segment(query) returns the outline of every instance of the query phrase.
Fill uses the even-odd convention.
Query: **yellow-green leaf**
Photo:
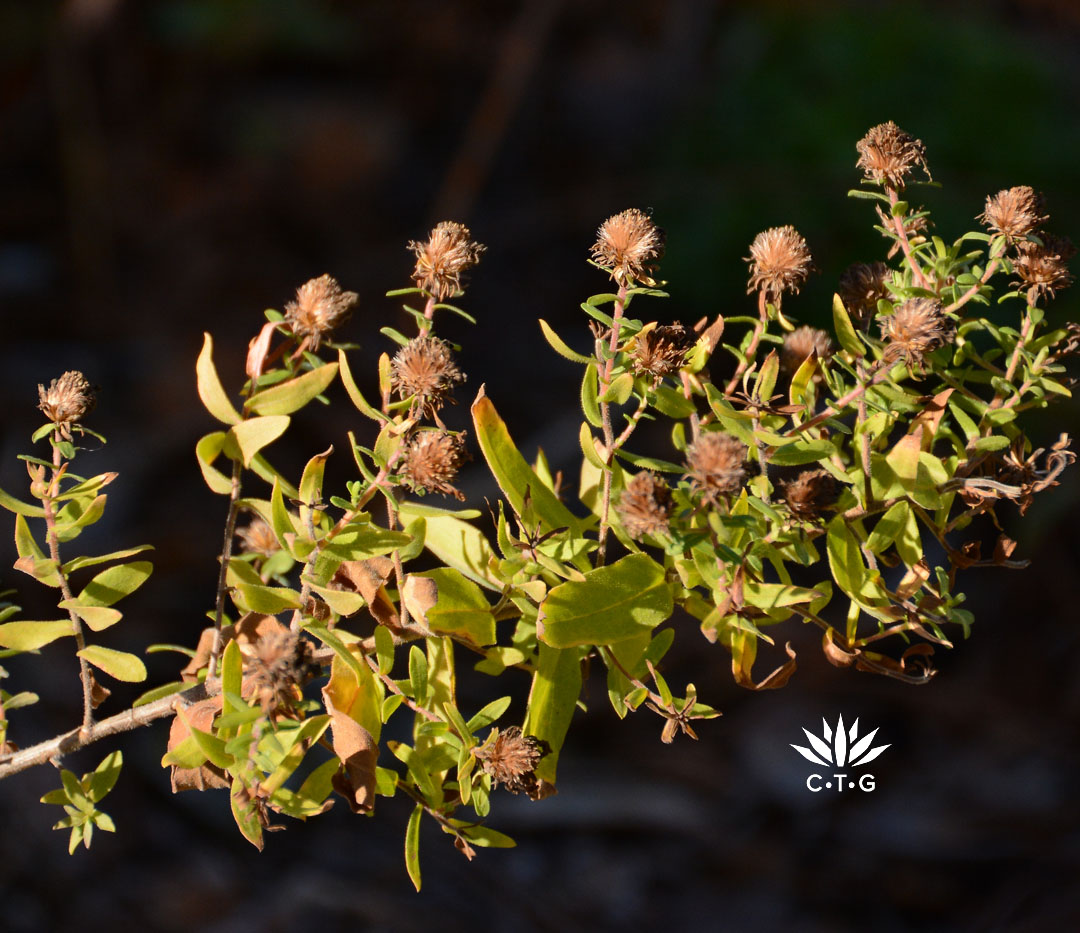
[[[437,589],[437,597],[434,605],[426,609],[426,620],[430,630],[441,633],[465,635],[477,646],[492,645],[496,639],[494,618],[490,605],[477,584],[467,578],[458,570],[451,568],[441,568],[409,576],[429,579],[435,582]]]
[[[258,415],[265,416],[273,416],[288,415],[302,408],[313,399],[327,389],[337,374],[340,364],[331,362],[305,373],[295,378],[258,392],[248,400],[247,407]]]
[[[582,648],[555,649],[540,641],[538,646],[539,656],[528,700],[527,712],[523,726],[523,732],[549,744],[551,752],[542,759],[536,769],[536,776],[554,784],[559,753],[569,727],[582,686],[581,663]],[[469,727],[473,730],[480,728],[470,720]]]
[[[224,424],[235,425],[241,421],[241,417],[232,404],[222,386],[212,359],[213,349],[213,341],[210,333],[205,333],[203,346],[196,364],[198,394],[208,412]]]
[[[426,518],[425,547],[442,562],[458,570],[470,579],[489,589],[497,591],[501,590],[501,583],[489,570],[490,562],[495,556],[494,550],[481,530],[458,517],[448,514],[431,514],[425,506],[405,501],[399,507],[399,515],[406,518],[422,515]]]
[[[109,606],[138,589],[152,573],[153,565],[149,562],[133,562],[112,567],[96,575],[76,598],[76,603],[82,607]]]
[[[298,609],[301,605],[300,594],[292,589],[281,587],[272,587],[243,583],[239,583],[236,587],[237,592],[236,600],[244,610],[272,615],[291,609]]]
[[[281,436],[289,426],[290,418],[286,415],[273,415],[249,419],[233,426],[229,432],[229,436],[235,443],[239,449],[243,464],[247,467],[258,452]]]
[[[339,349],[339,369],[342,381],[351,400],[356,408],[367,417],[378,422],[387,420],[386,416],[370,405],[357,386],[349,368],[345,351]]]
[[[839,295],[834,294],[832,307],[834,328],[839,342],[844,350],[856,357],[862,357],[865,351],[862,343],[859,339],[843,302]]]
[[[70,619],[51,621],[17,621],[0,624],[0,647],[22,651],[35,650],[62,637],[74,635]]]
[[[44,510],[42,507],[22,502],[9,494],[0,487],[0,506],[18,515],[30,517],[44,517]]]
[[[79,605],[76,599],[64,600],[59,603],[59,607],[71,610],[95,632],[102,631],[122,620],[122,613],[118,610],[101,606],[89,606]]]
[[[228,495],[231,491],[231,478],[211,465],[221,454],[228,435],[224,432],[212,432],[199,440],[195,449],[197,460],[204,479],[213,493]]]
[[[544,319],[539,319],[539,323],[544,336],[553,349],[560,355],[573,362],[582,363],[592,363],[594,358],[573,351],[555,332]]]
[[[148,675],[144,664],[138,657],[132,654],[96,645],[91,645],[76,653],[91,664],[118,680],[129,682],[140,682],[145,680]]]

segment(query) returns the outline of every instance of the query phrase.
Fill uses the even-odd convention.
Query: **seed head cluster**
[[[238,529],[236,534],[244,551],[265,557],[269,557],[281,549],[275,533],[269,524],[259,516],[254,516],[248,524]]]
[[[804,238],[790,225],[765,230],[757,235],[750,246],[750,257],[745,258],[750,264],[751,275],[748,284],[748,292],[763,291],[768,299],[776,303],[784,292],[797,293],[806,280],[812,268],[812,258]]]
[[[633,369],[639,374],[647,373],[659,377],[669,376],[682,366],[687,352],[692,345],[692,336],[681,323],[676,323],[671,325],[661,325],[642,332],[636,337],[632,358]]]
[[[1010,241],[1021,239],[1037,231],[1050,217],[1045,212],[1045,203],[1042,193],[1036,193],[1030,186],[1019,186],[999,191],[997,194],[987,197],[984,212],[976,217],[993,232],[1004,236]]]
[[[462,500],[466,497],[451,484],[460,468],[468,458],[463,435],[451,433],[441,430],[418,431],[409,442],[405,452],[402,470],[406,483],[416,492],[436,492]]]
[[[602,267],[609,268],[613,279],[621,286],[630,286],[637,282],[653,287],[656,283],[653,276],[664,253],[665,241],[664,232],[654,224],[648,215],[638,209],[629,209],[610,217],[598,228],[596,241],[591,250],[592,259]]]
[[[287,630],[272,631],[259,638],[254,647],[254,652],[244,669],[245,686],[267,714],[289,716],[302,696],[302,686],[320,670],[313,660],[310,642]]]
[[[513,793],[525,793],[532,797],[536,796],[539,783],[534,770],[545,753],[544,745],[533,736],[523,734],[520,727],[513,726],[501,731],[495,728],[484,745],[473,750],[473,754],[481,763],[482,769],[491,776],[496,786],[500,784]]]
[[[1074,279],[1068,268],[1068,261],[1077,251],[1069,239],[1041,232],[1042,245],[1031,241],[1017,242],[1017,253],[1013,260],[1014,270],[1020,279],[1020,283],[1034,293],[1036,297],[1055,297],[1057,291],[1069,286]]]
[[[615,509],[629,537],[639,540],[649,535],[656,536],[667,533],[674,506],[670,490],[665,481],[650,471],[644,471],[634,476],[627,484]]]
[[[793,375],[808,357],[815,353],[819,360],[826,358],[832,353],[833,346],[831,338],[825,331],[807,326],[802,326],[785,336],[781,352],[781,365],[786,373]]]
[[[921,167],[929,180],[930,174],[926,158],[926,149],[922,141],[901,130],[892,120],[882,124],[872,127],[856,145],[859,156],[855,167],[862,169],[867,180],[899,190],[905,186],[907,177],[916,166]]]
[[[924,298],[913,298],[896,307],[894,314],[883,319],[880,324],[882,338],[887,341],[884,357],[887,361],[893,362],[903,359],[913,365],[919,365],[925,355],[951,341],[956,333],[952,323],[944,314],[941,304],[934,299]]]
[[[294,335],[301,340],[307,340],[310,349],[317,350],[322,340],[348,320],[358,299],[356,292],[343,291],[336,279],[329,275],[325,274],[306,282],[298,288],[295,300],[286,305],[284,319]]]
[[[456,366],[449,346],[439,338],[423,335],[414,338],[396,354],[391,363],[391,386],[401,399],[415,397],[425,416],[430,417],[441,408],[455,385],[465,382],[465,377]]]
[[[837,495],[837,486],[835,480],[826,470],[805,470],[794,479],[783,484],[783,495],[790,510],[797,518],[811,521],[821,517],[823,511],[835,502]]]
[[[737,492],[746,480],[746,467],[747,447],[734,437],[723,432],[704,432],[686,451],[686,475],[691,481],[693,491],[701,493],[704,502],[712,504]]]
[[[469,228],[459,223],[444,221],[435,226],[425,242],[409,241],[408,248],[416,255],[416,262],[412,277],[416,285],[443,301],[462,290],[464,286],[463,274],[478,263],[486,247],[472,240]]]
[[[39,402],[38,407],[52,423],[58,426],[65,437],[70,437],[70,425],[79,422],[93,410],[96,401],[93,387],[80,371],[67,371],[60,377],[51,381],[48,390],[42,384],[38,384]]]
[[[861,324],[871,319],[877,314],[877,301],[890,298],[890,294],[886,284],[891,279],[891,270],[884,262],[876,261],[872,263],[855,263],[849,266],[840,277],[838,291],[845,307],[851,317]]]

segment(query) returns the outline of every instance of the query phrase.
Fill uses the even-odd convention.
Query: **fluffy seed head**
[[[66,435],[71,424],[79,422],[94,408],[95,402],[94,388],[79,371],[67,371],[60,377],[51,381],[47,391],[42,384],[38,384],[39,400],[38,407],[52,423],[60,427]]]
[[[632,366],[638,374],[648,373],[661,377],[670,375],[680,368],[693,341],[681,322],[670,325],[661,325],[643,332],[637,336],[632,356]]]
[[[313,662],[310,642],[287,630],[269,632],[260,638],[254,646],[254,655],[244,668],[245,685],[267,714],[272,715],[283,714],[287,716],[302,697],[302,685],[318,671],[318,666]]]
[[[976,217],[993,232],[1006,236],[1010,241],[1023,238],[1036,231],[1050,217],[1045,212],[1045,203],[1041,193],[1037,193],[1029,186],[1019,186],[1002,190],[986,199],[985,211]]]
[[[284,315],[285,321],[295,336],[302,340],[307,338],[310,349],[317,349],[324,338],[348,320],[359,297],[355,292],[343,291],[336,279],[326,274],[306,282],[297,289],[296,300],[287,303]]]
[[[823,510],[835,502],[837,495],[836,482],[826,470],[804,470],[797,478],[784,484],[783,493],[786,502],[791,511],[798,519],[813,520],[821,516]]]
[[[416,255],[416,262],[412,277],[418,288],[424,289],[441,301],[463,289],[463,273],[477,264],[487,247],[470,239],[471,233],[468,227],[451,221],[445,221],[436,225],[425,242],[409,241],[408,248]]]
[[[931,178],[926,159],[926,149],[922,141],[901,130],[892,120],[882,124],[872,127],[856,145],[859,156],[855,167],[862,169],[867,180],[896,189],[903,189],[907,175],[917,166],[921,167],[928,179]]]
[[[890,294],[886,286],[891,276],[891,270],[884,262],[876,261],[872,263],[855,263],[848,267],[840,277],[838,291],[846,310],[856,321],[863,323],[870,319],[877,313],[877,301],[889,298]]]
[[[664,232],[654,224],[649,216],[637,209],[628,209],[607,219],[598,229],[596,241],[591,250],[592,259],[598,264],[611,270],[612,278],[621,286],[630,286],[636,281],[652,287],[656,284],[653,274],[658,270],[657,261],[663,256],[665,243]]]
[[[468,459],[463,435],[439,430],[418,432],[408,443],[402,468],[402,473],[408,485],[416,492],[438,492],[462,500],[466,497],[451,484],[463,463]]]
[[[768,299],[777,302],[784,291],[798,292],[812,268],[812,258],[804,238],[790,225],[768,229],[758,234],[750,246],[751,256],[746,258],[750,265],[751,274],[748,284],[748,293],[758,290],[764,291]]]
[[[738,491],[745,481],[747,448],[734,437],[723,432],[704,433],[687,449],[686,460],[687,475],[694,491],[702,493],[703,501],[714,504],[722,497],[726,497]]]
[[[391,385],[402,400],[414,395],[425,416],[430,416],[439,410],[455,385],[465,381],[465,377],[456,366],[449,346],[439,338],[427,336],[419,336],[414,338],[396,354],[391,363]]]
[[[781,352],[781,366],[788,374],[794,374],[808,357],[815,352],[819,359],[827,358],[832,352],[832,341],[826,331],[803,325],[785,336]]]
[[[538,783],[534,770],[545,752],[542,742],[531,735],[524,735],[519,727],[513,726],[501,731],[495,728],[484,745],[473,750],[473,754],[481,763],[482,768],[492,777],[496,786],[501,784],[514,794],[525,792],[531,796],[536,792]]]
[[[670,490],[666,483],[652,472],[644,471],[634,476],[627,484],[616,507],[617,512],[627,533],[634,539],[639,540],[648,535],[660,535],[668,532],[670,519],[674,506]]]
[[[887,361],[893,362],[903,359],[914,365],[920,364],[924,355],[951,341],[956,333],[950,320],[944,315],[941,304],[935,300],[926,298],[913,298],[896,307],[894,314],[881,320],[880,325],[882,337],[888,343],[884,356]]]
[[[1068,260],[1077,252],[1070,240],[1050,234],[1041,233],[1042,245],[1029,241],[1017,242],[1017,254],[1013,260],[1014,269],[1024,286],[1033,291],[1037,297],[1054,297],[1057,291],[1070,285],[1074,279],[1068,268]]]
[[[273,530],[269,524],[259,516],[254,516],[247,525],[237,529],[236,534],[244,551],[268,557],[280,550],[280,546]]]

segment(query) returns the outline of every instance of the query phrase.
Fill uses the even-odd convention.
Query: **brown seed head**
[[[1020,283],[1034,292],[1036,297],[1055,297],[1056,291],[1069,286],[1074,279],[1068,269],[1068,261],[1077,251],[1069,239],[1041,232],[1042,245],[1029,241],[1017,242],[1017,254],[1013,260],[1014,270],[1020,278]]]
[[[1005,236],[1011,241],[1024,238],[1029,234],[1036,232],[1049,217],[1045,212],[1045,202],[1041,193],[1036,193],[1030,186],[1021,186],[1002,190],[986,199],[985,211],[976,218],[992,231]]]
[[[296,300],[286,304],[284,319],[294,335],[301,340],[307,338],[310,349],[317,349],[324,338],[347,321],[358,298],[357,293],[343,291],[336,279],[327,274],[306,282],[297,289]]]
[[[272,715],[289,715],[302,697],[302,687],[319,669],[313,660],[310,642],[287,630],[271,631],[259,638],[254,647],[254,654],[245,666],[244,673],[245,686],[259,703],[265,713]]]
[[[644,471],[634,476],[627,484],[620,497],[616,510],[626,531],[632,538],[639,540],[648,535],[658,536],[668,532],[670,519],[674,506],[670,490],[666,483],[653,472]]]
[[[840,277],[838,291],[848,313],[859,323],[865,323],[877,314],[877,301],[891,297],[886,284],[891,279],[891,269],[883,262],[878,261],[871,263],[855,263],[848,267]]]
[[[79,371],[67,371],[60,377],[51,381],[47,391],[42,384],[38,384],[39,400],[38,407],[50,421],[62,428],[62,432],[67,434],[70,424],[80,422],[94,407],[95,403],[94,388]]]
[[[409,441],[405,452],[402,473],[408,485],[416,492],[437,492],[463,500],[466,496],[453,486],[452,482],[462,465],[468,459],[463,434],[453,434],[442,430],[420,431]]]
[[[412,277],[418,288],[424,289],[441,301],[463,289],[463,273],[477,264],[487,247],[470,239],[471,235],[469,228],[459,223],[445,221],[438,224],[431,232],[426,242],[410,241],[407,247],[416,255],[416,262]]]
[[[921,167],[928,179],[931,178],[926,159],[926,148],[922,142],[899,128],[893,121],[872,127],[856,145],[859,156],[855,167],[862,169],[867,180],[896,189],[903,189],[907,175],[917,166]]]
[[[832,352],[832,341],[826,331],[803,325],[785,336],[781,352],[781,365],[785,372],[792,375],[796,372],[806,359],[816,352],[818,359],[827,358]]]
[[[955,335],[954,325],[944,314],[940,303],[933,299],[915,298],[906,301],[897,307],[893,315],[883,318],[880,323],[882,338],[888,342],[884,356],[887,361],[894,362],[903,359],[914,365],[921,363],[923,356],[951,341]]]
[[[473,750],[473,754],[481,763],[482,769],[492,776],[495,786],[501,784],[514,794],[525,792],[532,797],[539,787],[534,770],[545,753],[543,742],[530,735],[524,735],[519,727],[513,726],[501,731],[495,728],[484,745]]]
[[[236,534],[244,551],[260,555],[265,558],[270,556],[281,549],[275,533],[269,524],[259,516],[254,516],[246,526],[237,529]]]
[[[601,266],[611,269],[612,278],[621,286],[631,286],[636,281],[652,287],[656,284],[653,274],[658,270],[657,261],[664,255],[665,239],[664,232],[653,223],[649,216],[637,209],[628,209],[607,219],[598,229],[596,241],[591,250],[592,259]]]
[[[747,448],[734,437],[723,432],[710,432],[702,434],[687,450],[686,459],[687,477],[691,479],[692,489],[701,493],[705,502],[715,504],[720,497],[726,497],[738,491],[745,481]]]
[[[403,400],[414,395],[425,416],[431,416],[440,409],[455,385],[465,381],[465,377],[456,366],[449,346],[439,338],[427,336],[419,336],[414,338],[396,354],[391,363],[391,386]]]
[[[804,470],[798,477],[785,483],[783,489],[784,498],[793,515],[802,520],[813,520],[820,517],[824,509],[833,504],[837,497],[836,482],[826,470]]]
[[[764,291],[768,299],[777,302],[784,291],[798,292],[812,268],[812,258],[804,238],[790,225],[765,230],[756,236],[750,247],[751,256],[746,258],[750,265],[751,274],[748,284],[748,293],[758,290]]]
[[[692,336],[680,322],[670,325],[661,325],[643,332],[636,337],[632,358],[633,369],[639,374],[648,373],[660,377],[671,375],[682,366],[687,352],[693,344]]]

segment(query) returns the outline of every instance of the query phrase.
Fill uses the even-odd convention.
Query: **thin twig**
[[[929,283],[922,271],[921,266],[916,262],[903,220],[901,216],[892,214],[890,210],[893,225],[903,252],[913,273],[917,285],[923,288],[929,288]],[[886,185],[886,191],[890,200],[890,208],[894,207],[900,201],[896,190]]]
[[[238,514],[241,483],[242,462],[239,458],[233,461],[230,492],[229,509],[227,514],[217,587],[215,610],[215,636],[207,673],[208,680],[215,677],[217,665],[223,647],[221,633],[223,622],[228,569],[231,558],[233,542]]]

